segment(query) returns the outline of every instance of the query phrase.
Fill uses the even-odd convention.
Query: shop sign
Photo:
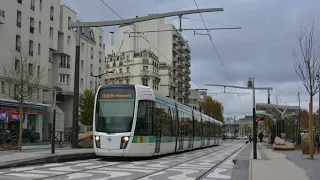
[[[13,121],[19,121],[20,119],[20,114],[18,113],[11,113],[10,116],[11,114],[10,120]],[[23,121],[25,121],[25,115],[26,115],[24,112],[23,117]]]
[[[7,121],[8,117],[8,116],[7,112],[1,112],[0,115],[0,121]]]

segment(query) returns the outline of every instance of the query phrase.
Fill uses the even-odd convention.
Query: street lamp
[[[51,140],[51,153],[54,154],[55,152],[55,132],[56,116],[56,104],[57,92],[61,93],[62,90],[63,89],[57,86],[54,86],[53,91],[54,95],[53,93],[53,119]]]
[[[92,75],[92,77],[95,77],[95,93],[97,90],[97,77],[99,77],[99,78],[103,75],[107,74],[111,73],[110,74],[114,72],[112,71],[107,71],[107,72],[97,75]]]
[[[256,159],[257,159],[257,137],[256,120],[256,114],[255,107],[256,109],[255,98],[255,93],[254,82],[254,78],[250,78],[249,76],[248,84],[248,88],[252,88],[253,94],[253,121],[252,119],[253,123],[253,132],[252,130],[253,134],[253,158]]]

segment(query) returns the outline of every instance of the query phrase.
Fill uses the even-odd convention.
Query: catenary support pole
[[[250,78],[252,79],[252,83],[253,97],[253,158],[256,159],[257,159],[257,131],[256,127],[257,129],[256,122],[256,116],[255,105],[256,107],[255,100],[255,91],[254,78]]]
[[[53,91],[54,95],[53,93],[53,119],[52,126],[51,141],[51,153],[54,154],[55,154],[55,132],[56,116],[56,93],[57,95],[56,90],[55,88]]]
[[[74,87],[74,92],[73,111],[73,124],[72,129],[73,133],[72,140],[72,148],[77,148],[78,140],[78,133],[79,107],[79,71],[80,53],[80,32],[81,28],[79,27],[77,28],[76,39],[76,47],[75,66]]]

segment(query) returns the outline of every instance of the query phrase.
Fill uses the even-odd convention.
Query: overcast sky
[[[293,46],[297,46],[297,37],[300,31],[300,26],[311,24],[314,17],[316,26],[320,29],[320,0],[314,0],[303,1],[298,0],[197,0],[199,8],[224,8],[224,12],[204,13],[203,17],[208,28],[219,27],[231,27],[224,24],[239,26],[243,29],[211,31],[211,35],[233,84],[233,85],[246,86],[248,77],[255,77],[256,86],[275,87],[283,94],[282,101],[284,105],[298,105],[297,94],[299,85],[301,94],[301,104],[304,108],[308,108],[309,97],[294,69],[292,55]],[[183,36],[189,41],[191,49],[191,88],[207,88],[209,93],[223,92],[223,88],[211,87],[204,87],[206,83],[232,85],[208,37],[203,35],[194,35],[192,31],[184,31]],[[136,16],[144,16],[153,13],[160,13],[197,8],[193,0],[103,0],[108,4],[123,18],[132,18]],[[120,19],[99,0],[62,0],[77,12],[79,20],[84,21],[116,20]],[[241,97],[241,103],[237,94],[221,94],[212,97],[223,103],[225,110],[225,116],[238,116],[244,113],[249,115],[252,110],[252,92],[238,89],[237,92],[249,92],[251,93]],[[198,14],[183,16],[196,20],[184,19],[182,23],[184,28],[205,28]],[[257,91],[256,96],[256,103],[267,103],[267,91]],[[109,32],[113,31],[117,34],[117,27],[103,28],[105,32],[105,41],[107,46]],[[172,23],[178,27],[178,18],[166,18],[166,23]],[[318,109],[318,93],[314,98],[314,109]],[[235,92],[233,88],[228,88],[226,92]]]

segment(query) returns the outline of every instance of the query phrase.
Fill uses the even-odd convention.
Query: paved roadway
[[[209,180],[231,179],[232,171],[234,166],[232,160],[240,152],[239,150],[243,147],[244,143],[230,143],[214,147],[177,154],[154,159],[135,161],[121,161],[102,159],[94,159],[82,161],[77,161],[60,163],[56,163],[18,168],[4,169],[0,170],[0,179],[44,179],[48,180],[59,179],[68,179],[85,180],[89,179],[96,180],[133,180],[137,179],[146,180],[163,180],[168,179],[175,180],[179,179],[186,180],[192,180],[196,179]]]

